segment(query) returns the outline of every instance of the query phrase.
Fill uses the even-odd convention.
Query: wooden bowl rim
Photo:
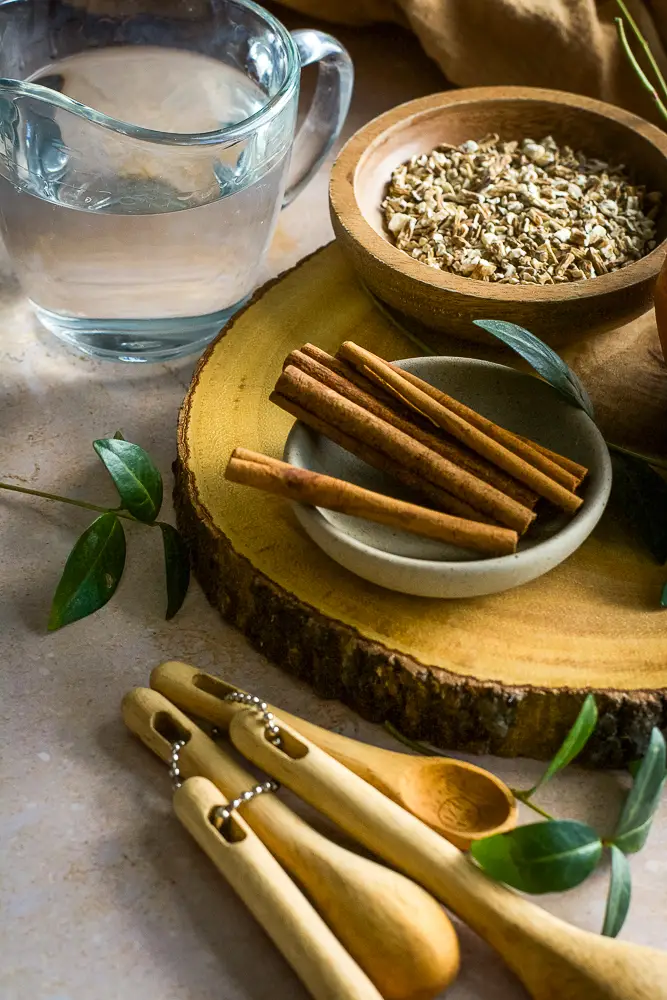
[[[383,265],[424,286],[484,301],[554,303],[575,299],[592,298],[626,289],[657,276],[667,251],[667,237],[644,257],[615,271],[590,280],[558,284],[553,286],[513,285],[485,282],[428,267],[411,257],[379,235],[366,219],[358,204],[355,189],[357,174],[371,150],[383,137],[400,128],[407,119],[451,106],[505,100],[546,102],[597,114],[633,131],[651,143],[667,161],[667,134],[644,119],[621,108],[581,95],[541,88],[507,86],[467,88],[436,93],[401,104],[371,120],[350,138],[340,152],[332,168],[329,189],[330,210],[354,242]],[[667,190],[663,193],[667,212]]]

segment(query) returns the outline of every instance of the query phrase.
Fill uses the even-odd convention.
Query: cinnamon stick
[[[304,354],[328,369],[351,382],[363,391],[372,395],[386,406],[396,407],[397,403],[395,397],[367,378],[348,363],[331,355],[312,344],[306,343],[299,350]],[[414,417],[413,410],[410,418]]]
[[[523,533],[536,517],[529,509],[431,450],[396,428],[312,378],[293,366],[289,366],[279,377],[274,394],[276,403],[286,398],[296,403],[306,412],[324,420],[350,437],[359,441],[382,453],[391,460],[475,507],[502,524]]]
[[[413,386],[420,389],[441,405],[450,410],[499,443],[569,490],[574,492],[587,473],[585,468],[539,446],[529,439],[516,434],[496,424],[476,411],[409,372],[387,363],[396,372]]]
[[[463,501],[394,461],[386,455],[342,431],[294,401],[275,391],[269,397],[271,401],[296,418],[372,467],[391,476],[432,504],[434,508],[462,518],[487,523],[493,520]]]
[[[351,342],[345,342],[337,353],[370,378],[379,381],[382,387],[396,392],[399,397],[408,402],[473,450],[521,481],[543,497],[569,513],[575,513],[583,502],[582,498],[556,481],[460,416],[437,401],[429,394],[403,377],[404,373],[394,368],[382,359]],[[561,467],[557,467],[561,475],[568,475]]]
[[[320,348],[310,343],[305,343],[299,350],[299,352],[326,367],[337,374],[351,381],[356,374],[357,376],[353,383],[366,391],[372,384],[363,376],[358,374],[354,368]]]
[[[588,474],[588,469],[584,466],[567,457],[555,452],[528,438],[521,435],[515,435],[524,443],[529,445],[544,456],[570,473],[580,484]]]
[[[457,518],[374,492],[339,479],[294,466],[238,447],[232,454],[225,473],[226,479],[266,491],[291,500],[336,511],[382,524],[493,556],[511,554],[516,551],[518,537],[516,532],[505,528]]]
[[[364,391],[373,395],[387,406],[395,409],[398,404],[396,397],[391,395],[379,385],[372,382],[348,363],[333,356],[312,344],[306,342],[299,351],[343,377]],[[499,428],[506,436],[506,447],[516,451],[516,447],[509,447],[512,438],[531,447],[572,475],[574,483],[573,489],[582,482],[588,473],[588,468],[539,444],[527,437]],[[451,399],[428,383],[388,362],[391,366],[408,380],[421,387],[437,401],[443,397]],[[459,402],[459,406],[474,415],[480,421],[479,428],[483,429],[481,422],[486,419],[482,416]],[[424,417],[420,426],[424,429],[429,424],[433,427],[432,421]],[[420,418],[413,407],[411,419],[415,421]],[[541,470],[548,474],[548,466],[543,466]]]
[[[389,403],[381,401],[373,384],[362,376],[369,390],[361,388],[339,372],[349,367],[337,361],[334,366],[324,361],[336,361],[323,351],[319,352],[323,360],[317,360],[302,349],[290,352],[284,363],[284,368],[293,365],[375,415],[386,421],[432,450],[503,492],[525,506],[532,508],[537,501],[537,494],[473,452],[451,439],[444,439],[424,429],[404,416],[391,402],[391,397],[383,393]]]

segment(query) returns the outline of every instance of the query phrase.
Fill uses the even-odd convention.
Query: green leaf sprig
[[[642,33],[623,0],[615,0],[623,17],[614,18],[620,43],[629,62],[643,87],[650,93],[658,111],[663,118],[667,119],[667,83],[652,52],[648,42]],[[635,39],[639,44],[656,82],[656,86],[641,66],[633,51],[626,33],[626,22]]]
[[[654,558],[663,566],[667,561],[667,482],[655,468],[652,460],[615,444],[606,442],[612,454],[613,472],[613,495],[620,501],[619,506],[631,521],[636,533]],[[557,353],[523,327],[503,320],[473,320],[475,325],[496,337],[526,360],[537,373],[571,404],[584,410],[591,419],[595,419],[592,403],[581,381]],[[667,607],[667,582],[657,600],[661,607]]]
[[[533,796],[581,752],[595,731],[598,715],[593,695],[588,695],[561,746],[536,784],[528,790],[510,789],[515,797],[543,817],[543,821],[521,826],[510,831],[473,841],[470,852],[473,859],[491,878],[531,894],[565,891],[581,884],[598,868],[606,850],[610,852],[610,878],[602,934],[615,937],[622,927],[629,909],[631,893],[631,878],[627,855],[640,850],[645,844],[666,779],[666,756],[665,741],[659,729],[653,728],[644,758],[629,767],[633,780],[632,786],[624,801],[613,835],[605,840],[588,824],[570,819],[557,819],[533,802]],[[390,724],[385,722],[385,728],[396,738],[414,750],[427,755],[441,755],[439,751],[405,737]]]
[[[188,551],[180,534],[171,524],[157,520],[163,500],[163,484],[160,472],[146,451],[138,445],[125,440],[119,430],[113,437],[94,441],[93,448],[111,476],[120,498],[120,507],[108,508],[88,502],[0,482],[0,488],[80,507],[100,513],[79,538],[72,549],[55,592],[48,622],[50,632],[88,616],[103,607],[115,593],[125,567],[126,541],[122,521],[132,521],[150,527],[160,527],[165,563],[167,595],[166,619],[171,619],[181,607],[188,589],[190,577],[190,563]]]

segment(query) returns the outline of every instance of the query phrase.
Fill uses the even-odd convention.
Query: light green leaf
[[[540,376],[550,384],[569,402],[582,409],[594,420],[594,411],[592,403],[585,388],[578,377],[560,357],[556,352],[527,330],[516,324],[499,320],[486,319],[472,321],[478,326],[499,339],[526,360]]]
[[[181,535],[171,524],[159,522],[162,535],[164,553],[167,591],[167,602],[166,619],[168,620],[174,617],[182,605],[187,592],[190,580],[190,566],[189,553]]]
[[[154,522],[159,513],[162,502],[163,490],[162,479],[159,471],[147,453],[138,445],[116,438],[95,440],[93,447],[109,472],[119,493],[124,508],[138,520],[148,523]]]
[[[613,836],[613,842],[625,853],[635,853],[643,847],[647,839],[653,817],[658,805],[665,780],[666,756],[665,741],[659,729],[655,726],[652,730],[648,748],[636,773],[632,788],[627,797]]]
[[[608,894],[603,926],[601,933],[606,936],[616,937],[624,924],[629,908],[631,896],[631,876],[629,864],[625,855],[617,846],[611,844],[611,868]]]
[[[519,827],[509,832],[473,841],[470,853],[489,876],[527,893],[536,894],[567,890],[583,882],[599,864],[603,849],[601,841],[596,832],[586,824],[568,820],[556,820]]]
[[[542,786],[560,770],[567,766],[582,750],[594,731],[597,723],[598,714],[594,697],[589,694],[584,701],[576,720],[568,733],[559,749],[536,786],[531,790],[530,795]]]
[[[124,532],[119,518],[114,513],[105,513],[96,519],[79,538],[69,556],[54,596],[48,624],[49,631],[53,631],[91,614],[106,604],[115,591],[124,569],[126,549]]]

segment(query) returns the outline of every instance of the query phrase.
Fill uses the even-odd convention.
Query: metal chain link
[[[278,782],[271,779],[243,793],[225,806],[220,806],[215,809],[212,816],[221,832],[229,822],[234,811],[238,810],[240,806],[248,803],[258,796],[271,792],[277,792],[280,786]]]
[[[171,779],[174,790],[180,788],[182,784],[179,763],[181,750],[186,746],[186,741],[182,740],[177,740],[172,744],[171,751],[171,758],[169,770],[169,775]]]
[[[276,746],[280,746],[281,742],[280,727],[276,724],[274,714],[270,712],[268,704],[256,696],[239,692],[232,692],[225,696],[224,701],[236,702],[253,707],[262,714],[262,718],[265,724],[266,737],[269,742]]]
[[[261,794],[279,791],[280,785],[277,781],[271,779],[255,786],[242,794],[224,806],[217,807],[212,814],[218,829],[222,831],[228,824],[234,811],[238,810],[240,806],[248,803]],[[262,718],[265,724],[267,738],[274,746],[279,746],[281,742],[280,730],[275,721],[275,716],[268,709],[267,703],[255,696],[238,692],[232,692],[224,698],[228,701],[241,703],[254,708],[262,714]],[[182,784],[180,766],[180,753],[186,745],[186,740],[175,740],[171,747],[171,755],[169,773],[174,790],[180,788]],[[211,732],[212,739],[220,735],[218,728],[214,728]]]

